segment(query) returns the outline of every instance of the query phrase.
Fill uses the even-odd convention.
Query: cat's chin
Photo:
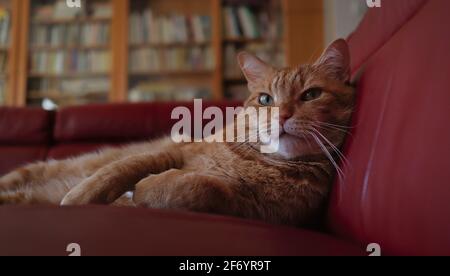
[[[277,154],[284,159],[291,160],[295,160],[300,158],[304,156],[312,154],[315,148],[313,148],[315,144],[306,137],[300,136],[296,136],[289,134],[285,133],[280,136],[279,144],[279,148]]]

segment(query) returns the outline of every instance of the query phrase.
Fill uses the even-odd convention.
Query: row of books
[[[1,8],[0,9],[0,46],[5,47],[9,46],[10,26],[10,22],[11,18],[10,17],[10,13],[7,9]]]
[[[242,51],[246,51],[254,54],[263,60],[268,62],[273,65],[277,67],[283,67],[286,65],[284,52],[279,45],[267,42],[266,43],[262,42],[263,43],[251,43],[247,44],[243,47],[239,47],[235,45],[229,44],[225,46],[224,53],[224,75],[226,79],[234,79],[243,78],[243,75],[237,61],[237,54]]]
[[[84,73],[104,73],[109,72],[111,60],[109,51],[80,51],[74,50],[72,51],[37,52],[32,54],[31,59],[31,70],[33,73],[50,74]]]
[[[48,93],[42,94],[42,97],[31,97],[27,99],[27,106],[35,107],[39,107],[48,110],[56,110],[64,106],[70,106],[91,104],[98,103],[106,103],[108,100],[108,93],[86,93],[82,95],[74,95],[63,93],[52,92]]]
[[[33,11],[33,18],[38,20],[59,19],[69,20],[77,17],[110,18],[112,17],[112,7],[110,3],[106,2],[88,0],[90,1],[81,0],[81,7],[69,7],[66,0],[59,0],[52,3],[50,3],[36,6]]]
[[[5,104],[6,88],[6,80],[4,79],[0,79],[0,105],[1,105]]]
[[[33,97],[35,98],[40,96],[44,97],[53,91],[57,91],[59,93],[67,95],[77,96],[81,96],[87,93],[100,93],[98,92],[107,93],[110,89],[110,82],[109,78],[105,77],[97,77],[99,78],[79,79],[56,79],[52,78],[48,79],[31,79],[28,84],[28,89],[33,92]]]
[[[30,41],[32,46],[73,46],[80,45],[84,46],[101,45],[106,45],[110,40],[110,26],[106,23],[91,23],[87,24],[54,25],[33,25],[32,28]]]
[[[150,48],[145,48],[132,50],[130,53],[129,64],[129,68],[131,72],[162,71],[174,71],[197,70],[212,70],[215,65],[213,53],[210,47],[205,48],[201,47],[186,48],[182,47],[177,47],[173,48],[160,49]]]
[[[0,52],[0,74],[5,74],[8,70],[8,53],[6,52]]]
[[[133,12],[130,17],[130,43],[134,44],[147,43],[163,44],[176,43],[184,43],[191,42],[204,43],[210,41],[211,37],[211,20],[210,16],[202,15],[198,15],[188,16],[176,14],[162,16],[154,14],[151,9],[148,9],[143,12]]]
[[[4,8],[0,8],[0,47],[9,47],[10,31],[10,12]],[[6,100],[7,78],[0,77],[0,105],[5,104]],[[8,57],[8,53],[3,50],[0,54],[0,73],[4,76],[7,71]]]
[[[172,84],[168,82],[143,82],[138,84],[130,90],[129,95],[129,99],[131,102],[154,101],[190,101],[193,99],[198,98],[207,99],[211,98],[211,93],[210,88],[201,86],[192,86],[186,85]]]
[[[271,25],[270,19],[268,13],[265,11],[261,11],[257,12],[252,10],[249,6],[225,6],[222,11],[223,15],[223,21],[224,30],[226,38],[241,38],[243,37],[251,39],[255,39],[268,36],[270,31]]]

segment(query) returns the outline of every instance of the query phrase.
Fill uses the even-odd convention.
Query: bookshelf
[[[135,102],[144,101],[153,101],[190,100],[194,98],[202,98],[209,99],[213,97],[214,73],[216,66],[212,42],[212,34],[215,28],[212,21],[213,1],[208,0],[185,1],[181,0],[135,0],[129,2],[128,56],[128,91],[127,100]]]
[[[283,10],[282,1],[278,0],[241,1],[231,0],[223,0],[222,12],[223,30],[223,55],[224,59],[223,68],[223,76],[224,98],[244,100],[248,96],[248,92],[245,79],[238,65],[236,58],[237,54],[242,51],[246,51],[254,53],[264,60],[270,61],[274,65],[278,67],[285,67],[287,63],[283,42],[283,35],[284,31],[283,20]]]
[[[27,35],[21,40],[22,60],[26,60],[25,71],[22,75],[22,100],[28,106],[41,106],[45,100],[50,107],[55,105],[59,106],[94,103],[103,103],[108,102],[111,89],[111,31],[113,6],[111,0],[91,0],[82,2],[82,8],[68,8],[65,1],[59,0],[25,0],[21,12],[30,14],[22,21],[22,28]]]
[[[13,46],[15,45],[17,21],[18,18],[16,14],[18,1],[9,0],[0,0],[0,105],[10,105],[14,104],[14,93],[11,92],[14,91],[15,80],[11,73],[15,71],[16,65],[16,50]]]
[[[105,102],[191,100],[197,97],[220,100],[225,98],[242,99],[246,97],[246,83],[238,68],[235,55],[242,50],[250,51],[279,66],[295,65],[309,61],[321,53],[323,46],[323,12],[322,1],[298,0],[83,0],[84,9],[80,10],[59,7],[60,14],[56,13],[59,0],[0,0],[13,3],[12,14],[16,13],[17,23],[11,26],[17,30],[17,35],[10,48],[14,50],[12,61],[8,59],[10,71],[12,66],[15,72],[13,82],[8,83],[7,104],[15,106],[36,106],[42,104],[43,99],[49,99],[60,106],[78,104]],[[76,36],[77,30],[84,34]]]

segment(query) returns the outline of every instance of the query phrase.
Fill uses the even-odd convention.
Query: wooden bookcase
[[[99,6],[102,10],[112,10],[111,0],[92,0],[83,2],[83,9],[65,7],[65,1],[51,0],[25,0],[22,4],[21,11],[23,15],[20,25],[23,34],[20,40],[20,48],[21,72],[19,81],[20,85],[18,91],[21,105],[40,106],[43,99],[47,98],[60,105],[65,105],[100,102],[108,102],[112,75],[111,68],[111,38],[112,14],[104,15],[98,14],[93,7]],[[58,7],[58,3],[62,5]]]
[[[212,52],[214,48],[212,33],[218,28],[212,20],[215,7],[213,0],[197,0],[193,1],[173,0],[135,0],[129,2],[127,15],[129,24],[128,45],[129,68],[127,77],[129,94],[124,97],[134,101],[151,100],[190,100],[194,98],[219,97],[220,92],[213,88],[215,83],[220,76],[215,74],[216,68],[215,62],[217,53]]]
[[[15,101],[14,97],[17,95],[12,91],[16,91],[16,84],[14,72],[17,70],[17,56],[18,52],[15,46],[17,45],[18,23],[17,24],[19,18],[17,12],[19,10],[18,6],[19,2],[12,0],[0,0],[0,20],[2,21],[1,36],[4,36],[0,44],[0,53],[2,61],[0,71],[0,105],[15,105]]]
[[[41,100],[41,95],[35,93],[34,80],[52,80],[56,82],[68,79],[81,79],[86,80],[102,77],[108,78],[110,87],[107,97],[86,102],[125,102],[134,98],[130,92],[138,90],[142,87],[157,84],[173,86],[185,93],[181,88],[194,86],[203,87],[208,91],[208,98],[221,99],[231,96],[227,91],[231,86],[246,85],[241,74],[229,75],[228,70],[235,57],[229,56],[231,46],[235,52],[246,49],[251,51],[262,48],[253,45],[264,45],[277,54],[280,65],[296,65],[310,61],[323,50],[323,12],[322,1],[298,0],[124,0],[90,0],[86,3],[101,1],[111,5],[112,18],[98,18],[83,16],[71,19],[47,19],[40,22],[33,17],[36,5],[50,3],[58,0],[9,0],[13,17],[11,45],[10,49],[9,70],[12,82],[8,82],[7,104],[13,106],[23,106],[32,104],[35,99]],[[163,42],[151,40],[135,41],[131,29],[133,17],[143,13],[150,9],[154,18],[171,18],[171,16],[180,16],[185,19],[200,16],[209,18],[210,34],[204,41],[188,40]],[[51,74],[47,72],[35,72],[32,68],[33,54],[41,52],[54,52],[57,51],[107,51],[111,54],[108,72],[87,72],[75,73],[69,70],[58,74]],[[101,45],[65,45],[61,46],[32,44],[31,40],[36,24],[58,25],[88,24],[98,22],[110,26],[109,42]],[[270,20],[280,26],[271,34],[252,37],[239,36],[231,37],[226,33],[225,7],[239,8],[244,7],[257,15],[261,13],[267,13]],[[163,61],[157,71],[145,66],[137,69],[130,66],[130,60],[143,60],[135,53],[140,50],[148,56],[170,56],[189,56],[191,50],[195,53],[205,53],[208,48],[208,62],[208,66],[198,66],[196,58],[195,66],[166,66]],[[47,91],[49,97],[59,98],[58,91]],[[190,99],[187,91],[183,99]],[[76,103],[69,101],[61,105]],[[270,63],[274,61],[269,54]],[[180,49],[180,54],[174,49]]]

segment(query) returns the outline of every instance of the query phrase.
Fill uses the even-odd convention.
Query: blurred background
[[[365,0],[135,0],[81,0],[81,8],[69,7],[66,0],[0,0],[0,105],[15,106],[38,106],[47,109],[56,109],[63,106],[96,103],[156,101],[187,101],[197,98],[220,100],[226,99],[241,100],[247,97],[246,83],[236,63],[236,53],[245,50],[253,53],[270,63],[280,67],[301,64],[315,59],[329,42],[338,37],[346,37],[357,25],[367,9]]]

